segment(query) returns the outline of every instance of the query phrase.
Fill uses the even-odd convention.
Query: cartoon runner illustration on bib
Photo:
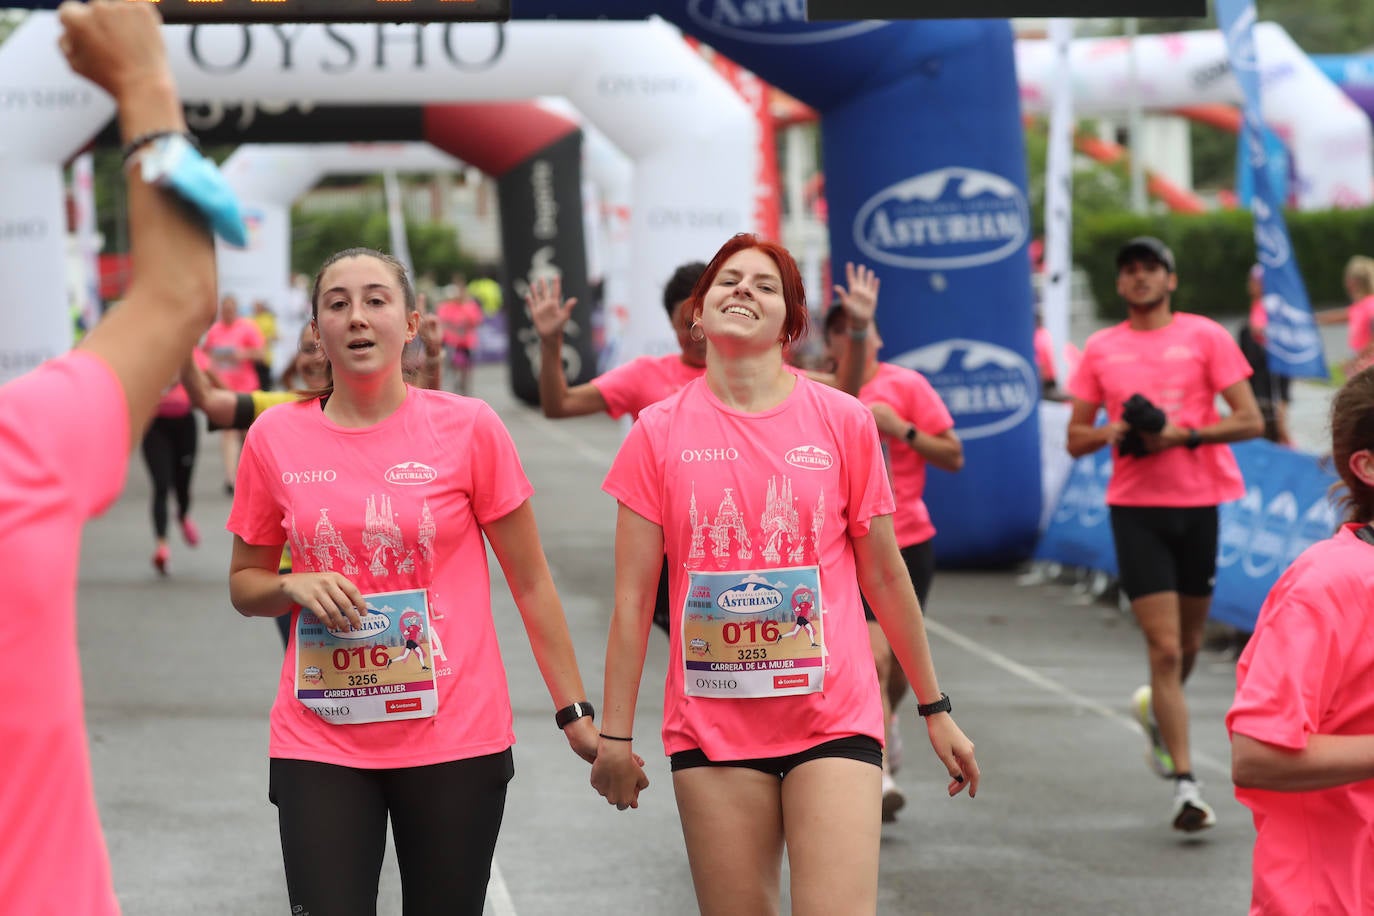
[[[413,652],[420,658],[422,671],[430,670],[430,666],[426,663],[425,652],[418,642],[423,633],[420,615],[414,612],[403,614],[399,621],[399,626],[402,634],[405,639],[405,651],[398,657],[388,659],[387,668],[394,664],[405,661]]]
[[[816,639],[816,634],[810,619],[814,606],[814,594],[807,586],[803,585],[797,587],[793,592],[791,600],[792,609],[795,616],[795,622],[793,630],[786,634],[780,634],[775,641],[779,643],[785,638],[793,638],[804,629],[810,637],[811,648],[819,648]]]

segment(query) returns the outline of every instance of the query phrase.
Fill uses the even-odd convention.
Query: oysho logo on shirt
[[[407,461],[393,466],[385,472],[384,478],[389,484],[410,485],[418,485],[430,482],[437,478],[437,471],[433,468],[417,461]]]
[[[323,470],[285,471],[281,473],[281,482],[286,485],[309,483],[331,483],[336,481],[337,477],[336,473],[332,468]]]
[[[791,449],[785,456],[785,460],[788,464],[798,468],[810,470],[826,470],[833,466],[834,460],[830,454],[817,446],[811,445],[806,445]]]
[[[737,461],[740,456],[738,450],[732,447],[724,448],[698,449],[683,449],[680,456],[681,462],[690,463],[696,462],[700,463],[720,461]]]

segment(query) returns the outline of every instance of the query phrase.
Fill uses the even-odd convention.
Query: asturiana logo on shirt
[[[336,638],[350,640],[357,640],[370,639],[388,629],[390,625],[390,618],[383,614],[366,613],[361,615],[358,626],[347,629],[329,629],[329,633]]]
[[[776,589],[769,585],[763,585],[753,582],[748,582],[726,589],[717,597],[716,602],[721,609],[729,613],[747,615],[767,612],[779,607],[783,602],[783,595]]]
[[[283,484],[317,483],[321,482],[330,483],[335,482],[337,478],[336,472],[332,469],[323,470],[287,471],[281,472],[281,480]]]
[[[791,449],[785,456],[785,460],[788,464],[798,468],[810,470],[827,470],[833,466],[834,459],[828,452],[814,445],[806,445]]]
[[[385,472],[384,478],[388,483],[403,485],[418,485],[430,482],[437,478],[437,470],[427,465],[414,461],[408,461],[393,466]]]

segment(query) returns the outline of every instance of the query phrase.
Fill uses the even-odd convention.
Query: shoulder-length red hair
[[[693,314],[704,307],[704,297],[726,261],[741,250],[757,249],[772,259],[778,268],[786,311],[782,332],[784,346],[790,345],[807,333],[808,313],[803,282],[797,264],[788,250],[780,244],[749,233],[739,233],[730,238],[715,254],[694,286],[689,299],[689,312]]]

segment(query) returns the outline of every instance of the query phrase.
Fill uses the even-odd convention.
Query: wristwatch
[[[917,438],[918,432],[917,428],[913,425],[909,425],[908,429],[905,433],[904,438],[908,445],[914,447]]]
[[[555,715],[555,722],[559,728],[563,729],[577,719],[584,717],[594,717],[595,711],[592,704],[586,701],[579,701],[557,711]]]
[[[1186,447],[1191,450],[1197,448],[1201,443],[1201,439],[1200,434],[1196,428],[1188,428],[1185,443]]]
[[[943,712],[947,713],[952,711],[952,705],[947,694],[942,692],[939,700],[928,704],[919,704],[917,707],[918,714],[922,717],[926,717]]]

